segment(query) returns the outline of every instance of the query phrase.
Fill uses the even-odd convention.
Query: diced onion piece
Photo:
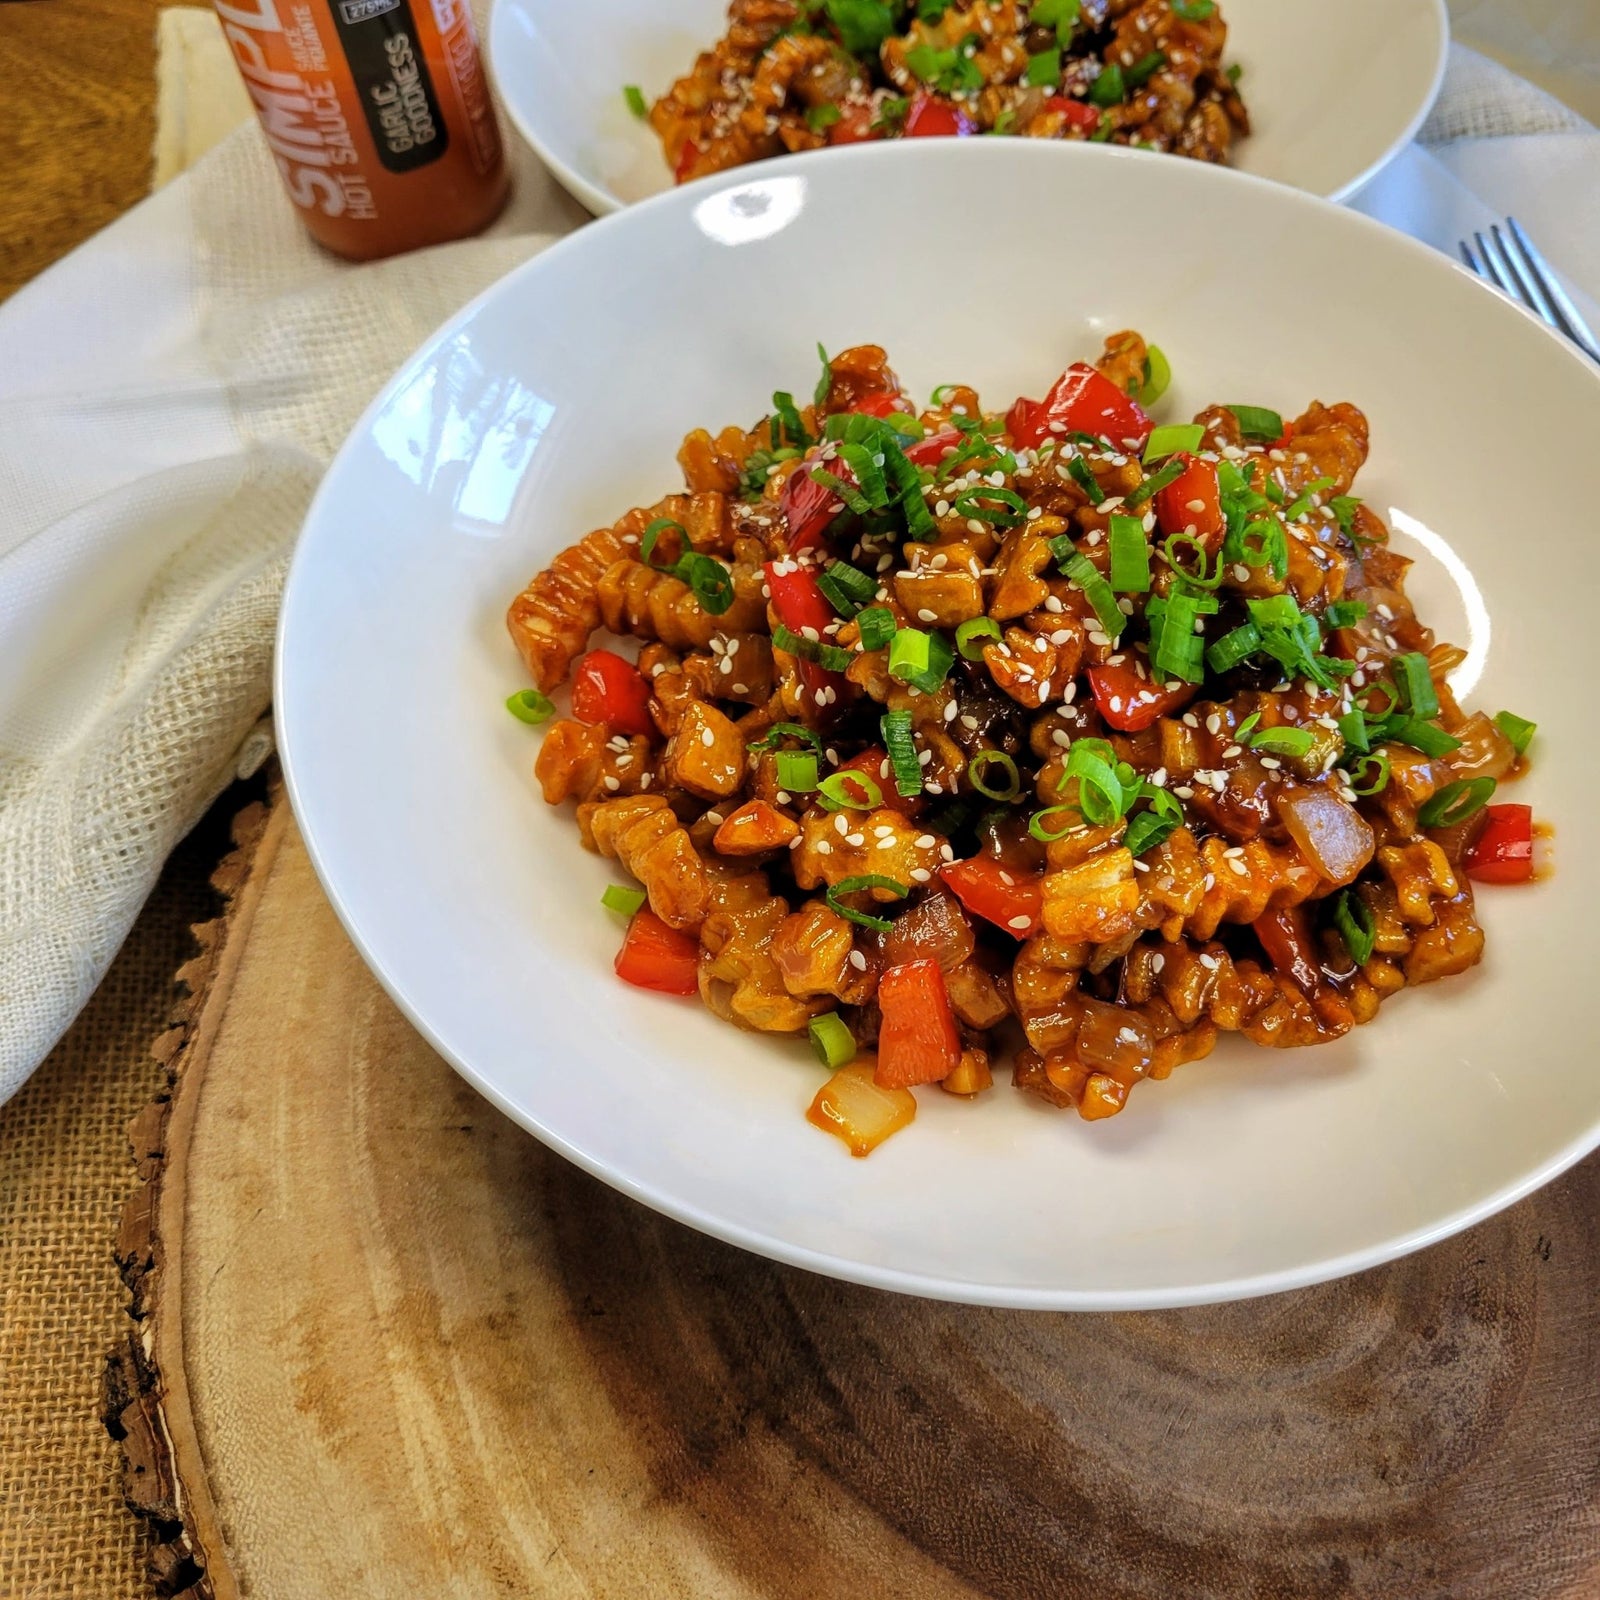
[[[1277,799],[1277,811],[1281,822],[1307,861],[1333,886],[1339,887],[1352,882],[1373,857],[1375,846],[1374,831],[1353,807],[1336,795],[1321,789],[1299,789],[1286,793]]]
[[[816,1095],[807,1113],[809,1122],[844,1141],[853,1156],[864,1157],[915,1118],[916,1100],[909,1090],[880,1088],[875,1082],[876,1058],[866,1054],[833,1074]]]

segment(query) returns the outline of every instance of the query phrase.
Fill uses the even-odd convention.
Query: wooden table
[[[149,186],[155,119],[155,29],[160,0],[21,0],[0,5],[0,84],[4,84],[4,131],[0,144],[0,301],[142,198]]]

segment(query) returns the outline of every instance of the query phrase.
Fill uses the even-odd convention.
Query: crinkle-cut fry
[[[782,921],[772,940],[772,953],[786,990],[798,998],[831,997],[850,1005],[864,1004],[874,992],[881,961],[863,952],[859,968],[851,958],[856,954],[853,926],[822,900],[811,900]]]
[[[804,890],[835,885],[850,877],[866,875],[884,876],[913,890],[930,881],[940,865],[942,840],[893,810],[825,812],[812,807],[801,820],[801,843],[790,855],[795,882]],[[893,899],[877,890],[873,898]]]
[[[1053,560],[1049,541],[1066,531],[1059,517],[1037,519],[1033,524],[1012,535],[1004,548],[997,567],[995,585],[989,600],[988,614],[997,621],[1008,621],[1039,609],[1051,592],[1043,575]]]
[[[1323,882],[1316,870],[1308,864],[1292,844],[1275,845],[1260,839],[1236,846],[1214,835],[1203,842],[1199,850],[1210,884],[1204,891],[1199,907],[1186,920],[1181,931],[1194,939],[1209,940],[1222,922],[1253,923],[1270,910],[1286,909],[1313,897]]]
[[[1097,370],[1126,394],[1136,394],[1143,385],[1148,354],[1148,346],[1142,335],[1135,331],[1127,330],[1106,337],[1103,355],[1095,363]]]
[[[742,786],[746,775],[746,744],[736,725],[714,706],[696,700],[685,707],[677,729],[668,744],[662,760],[662,769],[666,782],[704,799],[715,801],[735,795]]]
[[[757,439],[740,428],[730,426],[713,435],[703,428],[693,430],[685,437],[677,458],[684,474],[686,485],[691,493],[714,492],[730,497],[739,493],[745,464],[758,446]]]
[[[587,798],[599,779],[605,754],[606,732],[602,727],[583,724],[571,719],[561,719],[549,725],[535,762],[535,776],[540,783],[544,800],[550,805],[558,805],[571,798]]]
[[[737,565],[729,569],[735,590],[732,606],[719,616],[704,610],[691,587],[676,577],[630,557],[613,562],[598,579],[596,594],[600,617],[612,632],[662,642],[677,650],[704,650],[719,633],[747,632],[763,626],[767,604],[761,593],[761,568]]]
[[[787,991],[772,951],[772,939],[789,911],[785,900],[773,896],[743,911],[717,911],[707,917],[701,931],[702,955],[698,974],[702,999],[715,1014],[742,1027],[758,1031],[793,1033],[804,1030],[812,1017],[831,1007],[829,998],[798,998]]]
[[[706,869],[688,834],[662,795],[647,794],[596,803],[579,817],[587,839],[601,855],[618,860],[646,889],[652,910],[672,928],[694,929],[705,919],[711,900]]]
[[[1029,59],[1024,34],[1027,23],[1017,0],[970,0],[970,4],[950,6],[938,18],[914,20],[904,36],[891,35],[882,46],[881,59],[885,71],[902,93],[913,96],[925,87],[911,64],[913,52],[923,45],[938,51],[964,47],[969,38],[976,44],[970,59],[986,85],[1017,82],[1027,70]]]
[[[1459,891],[1459,882],[1442,849],[1431,840],[1419,838],[1401,846],[1387,845],[1377,851],[1377,863],[1393,887],[1398,913],[1407,924],[1427,927],[1435,921],[1435,901],[1452,899]]]
[[[1139,895],[1131,852],[1119,846],[1070,867],[1047,873],[1043,881],[1043,920],[1046,929],[1059,940],[1104,943],[1136,930]]]
[[[618,528],[601,528],[557,555],[512,602],[507,612],[507,627],[521,658],[538,687],[546,693],[565,680],[573,660],[586,648],[590,636],[602,618],[596,590],[604,573],[628,552]]]

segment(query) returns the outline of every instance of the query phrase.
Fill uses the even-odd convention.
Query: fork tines
[[[1487,236],[1481,231],[1474,234],[1476,249],[1464,239],[1459,246],[1466,266],[1535,312],[1547,324],[1573,341],[1595,359],[1600,361],[1600,344],[1562,287],[1553,270],[1516,219],[1508,218],[1503,231],[1499,224],[1492,225]]]

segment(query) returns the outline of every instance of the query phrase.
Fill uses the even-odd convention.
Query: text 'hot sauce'
[[[215,0],[215,7],[291,199],[314,237],[332,251],[352,259],[370,259],[471,234],[489,223],[505,203],[508,185],[504,157],[470,12],[462,0]]]

